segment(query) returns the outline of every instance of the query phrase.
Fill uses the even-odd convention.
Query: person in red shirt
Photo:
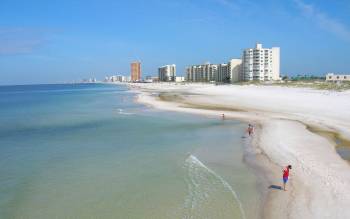
[[[285,187],[288,180],[289,174],[289,170],[293,168],[291,167],[293,166],[290,165],[286,166],[283,170],[283,184],[284,182],[283,187],[284,191],[286,191]]]

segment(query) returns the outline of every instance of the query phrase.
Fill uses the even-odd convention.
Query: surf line
[[[123,109],[119,108],[118,109],[118,114],[125,115],[133,115],[133,113],[129,113],[124,111]]]
[[[245,213],[243,209],[243,206],[240,200],[239,199],[237,194],[233,189],[228,182],[225,181],[222,177],[212,170],[203,164],[198,158],[191,154],[188,158],[189,159],[194,163],[200,166],[206,170],[211,174],[215,176],[224,186],[225,187],[230,191],[234,198],[238,203],[241,215],[243,219],[246,219]]]

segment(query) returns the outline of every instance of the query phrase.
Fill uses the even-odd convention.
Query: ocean
[[[122,85],[91,84],[67,84],[63,85],[40,85],[0,86],[0,219],[33,218],[178,218],[256,218],[258,213],[259,198],[255,176],[243,161],[243,137],[247,125],[238,121],[194,115],[156,110],[135,102],[135,94]]]

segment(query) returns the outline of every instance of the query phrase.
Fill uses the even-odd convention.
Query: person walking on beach
[[[225,120],[225,114],[223,112],[222,114],[221,117],[222,115],[222,120]]]
[[[290,165],[286,166],[283,170],[283,190],[286,191],[285,187],[289,177],[289,170],[293,168],[291,167],[293,166]]]
[[[253,125],[249,124],[248,127],[247,131],[250,137],[253,133],[254,129]]]

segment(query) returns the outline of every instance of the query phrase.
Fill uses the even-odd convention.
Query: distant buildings
[[[233,83],[241,81],[265,81],[280,80],[280,47],[274,47],[270,49],[261,47],[263,45],[258,43],[255,48],[249,48],[244,50],[242,55],[242,59],[230,59],[227,63],[217,64],[210,64],[196,65],[190,66],[186,68],[186,72],[187,80],[193,82],[210,82],[229,83]]]
[[[350,81],[350,73],[349,75],[341,74],[328,73],[326,76],[326,81],[334,82],[343,81]]]
[[[248,48],[243,50],[241,58],[232,59],[227,62],[228,63],[216,64],[207,63],[198,65],[193,65],[186,67],[186,77],[176,77],[176,65],[174,64],[162,66],[158,68],[158,77],[147,76],[143,81],[141,77],[141,63],[137,61],[130,63],[130,77],[129,79],[124,76],[119,75],[105,78],[105,82],[181,82],[185,81],[194,82],[204,82],[227,83],[234,83],[242,81],[266,81],[281,80],[280,75],[280,47],[263,48],[261,43],[257,43],[255,48]],[[330,81],[341,80],[349,80],[350,76],[348,75],[341,76],[341,75],[328,74],[326,80]]]
[[[243,51],[242,60],[241,80],[246,81],[258,81],[279,80],[280,78],[280,47],[273,47],[270,49],[262,47],[262,44],[257,43],[255,48],[248,48]]]
[[[105,82],[126,82],[130,81],[130,78],[126,76],[121,75],[118,75],[114,76],[109,76],[105,77],[104,83]]]
[[[218,65],[214,64],[207,63],[205,64],[199,65],[195,65],[187,67],[186,70],[187,81],[194,82],[211,82],[216,80],[216,76],[218,68]]]
[[[146,76],[145,81],[146,82],[150,83],[159,82],[159,78],[154,76]]]
[[[97,83],[97,82],[96,78],[91,78],[87,79],[82,79],[81,83]]]
[[[175,81],[176,75],[176,65],[174,64],[170,65],[166,65],[159,68],[158,69],[158,75],[159,81]]]
[[[137,61],[131,63],[131,71],[130,75],[131,77],[131,81],[136,82],[141,81],[141,63]]]
[[[201,65],[194,65],[186,68],[186,72],[187,80],[193,82],[214,82],[231,83],[236,82],[240,80],[240,73],[241,59],[231,59],[228,63],[218,64],[209,64],[209,63]]]
[[[126,76],[120,75],[116,75],[118,76],[114,76],[116,77],[116,81],[121,82],[127,82],[128,81]]]

